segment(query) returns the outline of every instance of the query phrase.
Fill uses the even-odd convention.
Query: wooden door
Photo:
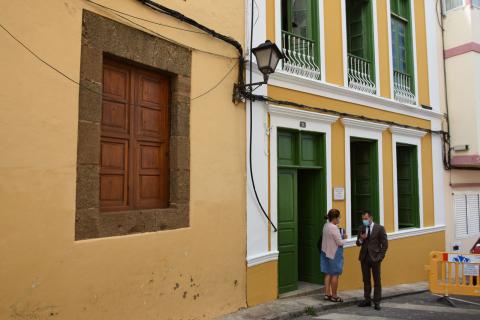
[[[279,294],[297,289],[298,283],[298,249],[297,244],[298,240],[297,217],[297,170],[293,169],[279,168],[278,173],[278,248],[279,252],[278,267],[278,280]]]
[[[323,191],[321,187],[321,178],[322,174],[320,170],[300,169],[298,173],[298,248],[299,280],[318,284],[322,283],[323,278],[321,274],[319,265],[320,257],[317,246],[317,242],[323,229],[324,219],[322,209],[322,195]]]
[[[100,204],[102,211],[115,211],[135,209],[168,207],[169,191],[169,99],[170,88],[168,76],[111,59],[105,58],[103,72],[103,96],[101,130],[100,183]]]

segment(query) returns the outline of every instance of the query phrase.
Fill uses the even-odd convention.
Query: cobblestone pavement
[[[314,312],[313,309],[306,309],[306,314],[311,314],[295,318],[299,320],[321,319],[326,320],[358,320],[362,319],[375,320],[393,320],[397,319],[408,320],[476,320],[480,319],[480,297],[452,297],[456,307],[454,308],[444,303],[437,301],[438,297],[427,292],[416,294],[391,298],[382,301],[382,310],[377,311],[372,308],[360,308],[355,305],[319,312]],[[455,299],[459,299],[472,302],[473,303],[466,303]]]

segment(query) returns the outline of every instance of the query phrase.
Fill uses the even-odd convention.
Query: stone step
[[[324,292],[324,286],[322,285],[305,282],[299,282],[298,285],[298,289],[293,291],[287,292],[279,295],[279,299],[284,299],[288,298],[299,297],[317,294],[320,294]]]

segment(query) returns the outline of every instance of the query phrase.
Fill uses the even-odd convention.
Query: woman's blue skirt
[[[342,274],[343,268],[344,259],[343,256],[343,247],[338,247],[335,255],[334,259],[329,259],[323,251],[321,251],[320,260],[321,271],[326,274],[331,275],[337,276]]]

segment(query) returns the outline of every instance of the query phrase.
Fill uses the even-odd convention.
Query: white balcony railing
[[[376,85],[374,81],[373,82],[370,75],[371,73],[371,64],[368,60],[349,54],[348,57],[348,86],[353,89],[359,91],[366,93],[372,94],[376,94]]]
[[[394,70],[394,99],[400,102],[414,105],[416,102],[416,97],[412,90],[411,76]]]
[[[283,70],[290,73],[312,79],[320,79],[320,69],[315,60],[316,43],[313,41],[291,33],[282,30],[282,50],[285,57],[283,60]]]

